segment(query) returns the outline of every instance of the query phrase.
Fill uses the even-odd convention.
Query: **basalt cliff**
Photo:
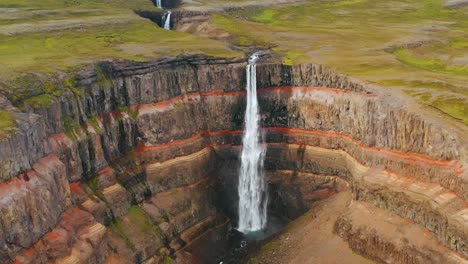
[[[6,97],[0,98],[0,108],[14,114],[17,129],[0,142],[0,263],[161,263],[174,260],[178,263],[195,263],[204,257],[199,254],[213,243],[222,243],[229,229],[235,226],[238,200],[236,191],[245,107],[246,59],[222,59],[200,56],[190,56],[144,62],[104,62],[80,72],[73,81],[73,87],[65,87],[49,106],[16,108]],[[345,214],[340,215],[334,226],[335,231],[355,252],[379,263],[466,263],[468,259],[468,185],[466,131],[446,125],[411,109],[394,97],[361,81],[339,74],[321,65],[305,64],[292,66],[262,62],[257,67],[257,79],[262,129],[267,149],[265,167],[270,193],[270,210],[287,219],[294,219],[309,209],[311,204],[345,190],[351,190],[354,198]]]

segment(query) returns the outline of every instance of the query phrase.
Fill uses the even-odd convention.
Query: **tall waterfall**
[[[162,0],[156,0],[156,5],[157,7],[162,9]]]
[[[170,30],[170,25],[171,19],[170,21],[171,15],[171,11],[167,11],[164,17],[163,16],[164,24],[164,29],[169,30]]]
[[[244,233],[261,230],[266,226],[267,218],[267,199],[266,184],[264,180],[263,169],[265,149],[260,143],[261,134],[259,129],[260,123],[259,111],[256,86],[256,62],[258,59],[258,53],[254,53],[250,58],[246,69],[247,77],[247,103],[245,117],[245,127],[241,157],[241,164],[238,189],[239,201],[239,219],[238,230]]]

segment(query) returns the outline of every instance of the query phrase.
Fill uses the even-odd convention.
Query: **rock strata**
[[[56,262],[61,263],[156,263],[175,257],[182,258],[202,244],[201,240],[226,231],[236,220],[236,182],[245,106],[245,59],[222,59],[195,56],[144,62],[104,62],[81,72],[74,82],[74,88],[68,88],[48,106],[21,112],[8,102],[0,106],[18,117],[16,130],[0,142],[0,263],[38,263]],[[308,210],[315,201],[322,200],[346,189],[352,189],[357,205],[371,203],[369,211],[382,212],[411,223],[419,231],[412,233],[430,232],[433,243],[427,247],[412,238],[404,245],[383,235],[382,243],[374,245],[378,253],[372,254],[353,244],[366,245],[374,240],[372,232],[358,227],[368,225],[357,221],[353,215],[344,215],[336,230],[359,253],[384,262],[418,263],[428,259],[448,261],[467,258],[467,151],[463,132],[423,116],[386,94],[374,90],[366,84],[319,65],[258,64],[257,75],[263,132],[267,151],[265,166],[272,198],[270,209],[291,220]],[[410,246],[417,248],[415,258],[408,255]],[[384,258],[389,248],[396,252],[394,257]],[[358,233],[363,241],[353,240]]]

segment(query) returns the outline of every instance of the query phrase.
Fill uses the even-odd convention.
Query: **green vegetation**
[[[442,7],[444,0],[398,0],[394,1],[376,0],[318,0],[297,4],[243,9],[213,16],[211,23],[229,33],[228,41],[238,47],[251,48],[271,48],[282,55],[284,64],[315,62],[335,68],[340,72],[397,89],[403,90],[423,103],[434,107],[455,118],[468,121],[464,105],[468,102],[468,41],[468,8],[450,9]],[[151,22],[136,15],[135,10],[157,10],[149,0],[76,0],[59,1],[7,0],[0,3],[0,61],[9,67],[0,68],[0,83],[7,84],[0,87],[17,106],[25,104],[34,107],[46,106],[66,87],[79,96],[84,92],[73,82],[74,78],[54,81],[51,76],[57,76],[57,72],[72,73],[82,65],[112,59],[140,61],[166,56],[200,53],[222,57],[232,57],[241,55],[222,42],[184,33],[163,30]],[[250,1],[245,0],[228,1],[200,0],[203,7],[218,8],[223,5],[235,5]],[[108,76],[98,68],[98,81],[103,85],[108,84]],[[14,8],[7,12],[1,8]],[[255,1],[258,5],[267,1]]]
[[[12,74],[12,71],[21,72],[40,72],[51,73],[88,62],[107,59],[124,59],[141,61],[165,55],[177,55],[187,53],[203,53],[214,56],[232,57],[240,54],[231,51],[219,42],[181,33],[161,29],[149,21],[143,19],[138,22],[134,22],[123,25],[118,24],[94,27],[84,31],[64,31],[41,33],[35,33],[5,37],[0,39],[0,60],[11,67],[0,72],[3,76]]]
[[[81,129],[81,128],[77,120],[75,120],[71,117],[69,115],[63,114],[62,116],[61,114],[63,124],[64,126],[64,132],[69,138],[74,140],[74,141],[78,140],[78,137],[75,131],[77,131]]]
[[[167,255],[164,259],[163,264],[172,264],[173,262],[172,258],[171,258],[168,256]]]
[[[98,179],[99,178],[96,177],[92,178],[92,179],[88,181],[88,184],[87,182],[89,188],[91,189],[93,193],[97,193],[99,191],[98,186]]]
[[[122,219],[118,219],[111,224],[110,226],[112,230],[125,240],[127,244],[131,249],[135,249],[135,248],[131,240],[133,234],[129,233],[134,227],[138,228],[141,232],[146,233],[150,233],[156,235],[161,234],[159,229],[139,206],[133,204],[130,208],[127,214]]]
[[[431,105],[452,116],[458,118],[463,121],[467,126],[468,124],[468,101],[464,99],[456,98],[438,98],[431,103]]]
[[[158,229],[157,228],[152,221],[140,207],[136,205],[132,206],[131,206],[128,213],[128,217],[131,219],[131,223],[136,225],[137,226],[143,231],[147,233],[149,232],[154,233],[158,233]]]
[[[16,119],[13,114],[7,111],[1,110],[0,111],[0,140],[3,139],[11,133],[15,131],[16,129]]]
[[[113,231],[120,237],[124,240],[129,248],[133,250],[136,250],[135,247],[128,236],[126,232],[127,231],[128,231],[125,227],[123,221],[120,219],[116,219],[110,226],[111,230]]]
[[[163,56],[174,56],[184,54],[202,54],[221,57],[233,57],[241,55],[227,47],[221,42],[202,37],[162,29],[152,22],[137,15],[135,10],[159,10],[148,0],[68,0],[64,1],[52,0],[37,1],[29,0],[6,0],[0,2],[0,60],[5,67],[0,68],[0,91],[4,91],[15,105],[22,107],[25,103],[33,107],[47,106],[64,88],[68,88],[77,95],[82,96],[82,90],[74,84],[73,77],[63,80],[53,79],[59,76],[72,75],[83,65],[106,60],[118,59],[136,61],[150,60]],[[100,68],[98,62],[98,81],[104,86],[110,80]]]
[[[234,19],[230,17],[222,15],[216,14],[213,17],[214,24],[215,23],[222,26],[226,30],[230,32],[231,36],[230,40],[237,46],[249,47],[262,48],[270,47],[271,43],[266,38],[256,34],[256,30],[255,29],[256,25],[252,23],[236,24]]]
[[[296,64],[310,62],[320,63],[336,69],[340,72],[373,82],[388,86],[393,89],[412,90],[408,94],[417,98],[423,103],[432,106],[453,117],[468,122],[468,116],[465,109],[468,102],[468,89],[466,85],[468,75],[468,8],[450,9],[443,7],[444,0],[401,0],[393,1],[377,0],[373,1],[363,0],[318,0],[294,5],[236,10],[225,16],[212,20],[215,25],[231,34],[230,41],[234,44],[247,44],[264,43],[283,56],[283,62],[287,64]]]
[[[93,128],[96,132],[97,133],[101,135],[105,132],[104,131],[100,126],[98,120],[97,120],[98,118],[99,117],[95,116],[93,117],[89,119],[88,118],[88,122]]]
[[[3,0],[0,4],[0,8],[17,8],[40,9],[55,9],[72,8],[87,9],[92,8],[113,9],[117,8],[122,9],[155,9],[154,5],[150,1],[142,0],[65,0],[61,1],[53,0],[43,0],[39,1],[31,0]]]
[[[397,58],[404,63],[412,66],[426,70],[435,71],[441,72],[449,74],[454,74],[459,75],[468,76],[468,65],[460,66],[450,66],[444,61],[432,58],[425,58],[416,56],[411,50],[405,49],[397,49],[394,53]]]
[[[39,107],[43,107],[47,106],[51,104],[53,100],[53,98],[51,95],[47,94],[41,94],[43,95],[34,96],[27,99],[26,99],[25,103],[35,108]]]

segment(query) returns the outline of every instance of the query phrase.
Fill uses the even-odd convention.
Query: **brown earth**
[[[336,263],[345,264],[359,263],[364,264],[374,262],[354,253],[349,247],[348,244],[333,232],[334,225],[339,215],[346,211],[352,199],[351,192],[347,191],[333,196],[317,203],[305,214],[285,227],[284,231],[275,239],[263,247],[259,253],[248,262],[251,263],[262,263],[295,264],[314,263],[318,264],[323,263],[332,264]]]

